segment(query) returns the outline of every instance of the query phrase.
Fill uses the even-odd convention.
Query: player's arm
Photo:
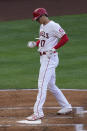
[[[39,46],[40,40],[36,41],[37,42],[33,41],[29,41],[27,45],[27,47],[32,48],[37,47],[35,46]]]
[[[55,45],[54,49],[58,49],[63,46],[65,46],[63,45],[67,43],[69,39],[66,33],[62,27],[58,24],[55,24],[54,28],[54,32],[55,38],[56,36],[59,40],[60,39],[58,43]]]
[[[36,45],[38,48],[40,41],[40,40],[36,41]]]
[[[57,49],[61,47],[68,42],[69,38],[68,38],[67,34],[64,34],[60,39],[56,46],[55,45],[54,49]]]

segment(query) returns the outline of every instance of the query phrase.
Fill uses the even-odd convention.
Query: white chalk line
[[[80,117],[85,117],[85,114],[87,114],[87,110],[84,110],[84,107],[73,107],[71,108],[76,111],[73,112],[78,115]],[[5,110],[32,110],[34,108],[32,107],[2,107],[1,106],[0,111]],[[60,107],[43,107],[43,109],[55,110],[59,109],[58,110],[62,108]]]
[[[0,110],[32,110],[34,108],[32,107],[0,107]],[[72,107],[72,109],[76,109],[76,114],[81,115],[83,115],[87,113],[87,110],[84,110],[84,107],[80,107],[76,106],[77,107]],[[51,110],[56,109],[54,110],[61,109],[61,107],[60,107],[43,107],[43,109],[47,109]]]
[[[83,114],[87,113],[87,110],[86,110],[82,112],[85,113]]]
[[[44,124],[40,123],[42,124],[7,124],[3,125],[5,124],[0,124],[0,127],[6,128],[7,127],[19,127],[17,126],[22,127],[74,127],[75,129],[75,131],[87,131],[87,130],[83,130],[83,129],[85,125],[86,124]]]
[[[71,118],[72,119],[74,117],[66,116],[47,116],[46,119],[56,119],[54,118],[59,119],[70,119]],[[0,118],[3,119],[3,118],[6,119],[4,118],[13,119],[17,119],[17,116],[12,116],[14,117],[10,116],[12,117],[8,116],[1,116]],[[18,118],[20,118],[19,115]],[[21,118],[22,118],[22,117],[21,116]],[[24,117],[23,118],[24,120]]]
[[[25,127],[26,125],[29,126],[43,126],[41,127],[46,126],[51,127],[55,126],[60,127],[74,127],[82,125],[84,126],[84,124],[38,124],[40,125],[36,124],[32,125],[34,124],[7,124],[3,125],[5,124],[0,124],[0,127],[10,127],[17,126],[17,125],[21,127]]]
[[[33,109],[33,107],[0,107],[0,110],[22,110],[29,109]],[[56,109],[61,109],[61,107],[43,107],[43,109],[53,109],[51,110]],[[72,107],[72,109],[74,109],[79,108],[79,109],[84,107]]]
[[[31,91],[37,91],[39,89],[7,89],[3,90],[5,89],[0,89],[0,91],[24,91],[31,90],[29,91],[33,90]],[[87,89],[61,89],[59,90],[70,91],[87,91]]]
[[[7,124],[9,125],[5,124],[7,125],[1,124],[0,123],[0,127],[6,128],[7,127],[15,127],[13,126],[17,127],[15,126],[24,127],[74,127],[75,129],[75,131],[87,131],[87,130],[83,130],[84,124]]]
[[[70,119],[71,118],[72,119],[74,117],[64,116],[53,116],[51,117],[46,117],[48,118],[55,119],[53,118],[64,119]]]

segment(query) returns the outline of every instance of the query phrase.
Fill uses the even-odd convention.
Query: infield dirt
[[[87,127],[87,114],[80,115],[76,114],[76,107],[84,107],[84,110],[87,110],[87,101],[86,103],[87,97],[87,91],[66,91],[68,90],[63,91],[64,94],[75,109],[72,110],[74,111],[70,114],[64,115],[58,115],[56,114],[59,109],[60,109],[58,104],[55,99],[49,91],[48,92],[46,101],[43,108],[45,115],[44,119],[42,119],[42,123],[39,125],[33,125],[19,124],[15,121],[24,120],[25,120],[27,116],[31,115],[33,112],[33,106],[35,102],[37,94],[37,90],[17,90],[13,91],[9,90],[11,91],[0,91],[0,131],[20,131],[30,131],[28,130],[34,131],[32,130],[39,131],[53,131],[55,128],[55,131],[75,131],[75,125],[78,124],[83,124],[86,131]]]

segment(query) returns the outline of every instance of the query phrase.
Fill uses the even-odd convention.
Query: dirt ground
[[[87,109],[87,101],[86,103],[87,97],[87,91],[72,91],[67,90],[63,91],[64,94],[67,98],[74,108],[72,113],[65,115],[57,115],[57,112],[60,108],[58,104],[55,99],[49,91],[48,90],[47,97],[47,98],[43,108],[45,115],[44,119],[42,119],[42,123],[38,125],[20,124],[16,122],[20,120],[25,120],[27,116],[31,115],[33,112],[33,106],[35,102],[37,94],[37,90],[17,90],[11,91],[11,90],[9,91],[0,91],[0,131],[40,131],[54,131],[52,130],[59,131],[79,131],[77,130],[76,129],[76,125],[82,124],[84,130],[87,130],[87,113],[83,114],[77,114],[77,111],[78,107],[83,109],[83,111],[86,111]]]

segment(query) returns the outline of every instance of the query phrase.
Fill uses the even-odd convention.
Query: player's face
[[[44,16],[40,16],[36,21],[40,23],[41,24],[45,23],[44,22]]]

